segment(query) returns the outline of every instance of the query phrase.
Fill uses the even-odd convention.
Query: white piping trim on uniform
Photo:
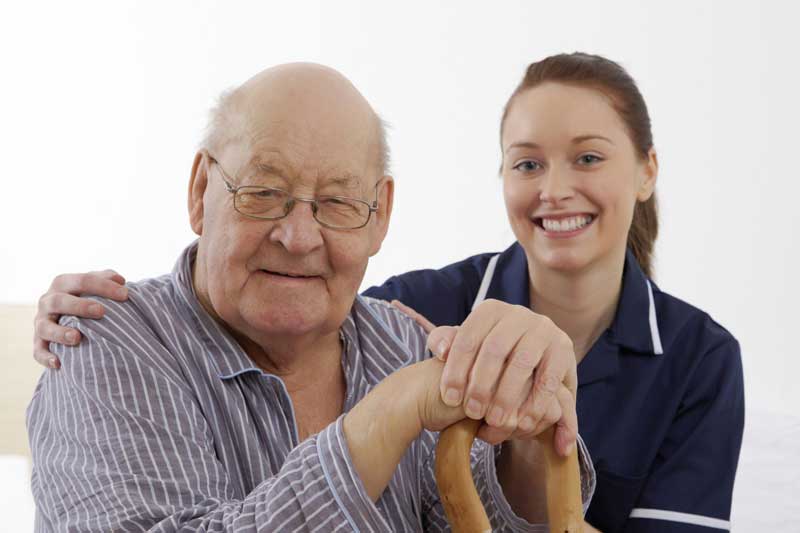
[[[651,284],[648,279],[647,283],[649,299],[649,322],[654,353],[659,354],[663,354],[663,349],[660,337],[654,301],[654,298]]]
[[[491,258],[488,264],[487,269],[482,279],[478,293],[472,307],[473,311],[485,298],[492,280],[492,279],[500,253]]]
[[[691,524],[729,531],[732,524],[728,521],[709,517],[701,515],[654,509],[638,508],[631,511],[630,518],[640,518],[664,520],[675,522]]]

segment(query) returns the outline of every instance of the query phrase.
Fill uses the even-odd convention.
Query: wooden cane
[[[474,484],[471,471],[470,452],[473,441],[480,425],[480,421],[465,419],[441,431],[436,450],[435,474],[441,499],[453,533],[491,533],[491,526]],[[559,456],[553,448],[553,428],[539,436],[545,451],[545,462],[548,520],[551,533],[581,533],[583,520],[580,475],[576,448],[567,458]]]

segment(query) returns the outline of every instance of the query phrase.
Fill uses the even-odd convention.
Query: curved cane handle
[[[480,425],[480,421],[465,419],[441,431],[436,450],[435,473],[441,499],[453,533],[491,533],[491,526],[472,479],[470,453],[473,441]],[[545,452],[545,460],[548,518],[551,533],[581,533],[583,520],[580,476],[576,449],[566,458],[558,456],[553,447],[553,430],[551,427],[540,436]]]

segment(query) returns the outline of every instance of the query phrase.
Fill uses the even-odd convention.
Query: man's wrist
[[[375,502],[385,488],[405,452],[422,430],[418,414],[416,394],[408,388],[411,376],[403,374],[408,369],[404,369],[389,376],[359,402],[343,419],[343,429],[354,464],[371,499]]]
[[[421,392],[410,387],[417,387],[419,381],[414,374],[417,369],[412,366],[401,369],[388,377],[381,385],[386,385],[386,389],[383,393],[382,401],[384,407],[377,417],[385,436],[387,440],[401,444],[404,451],[419,435],[423,429],[423,423],[420,414]]]

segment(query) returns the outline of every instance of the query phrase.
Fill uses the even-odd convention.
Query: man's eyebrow
[[[257,161],[253,163],[253,167],[257,173],[262,174],[268,174],[280,176],[286,176],[286,171],[278,166],[273,164],[261,161]]]
[[[602,140],[611,144],[612,145],[616,144],[610,139],[601,135],[595,134],[587,134],[585,135],[578,136],[572,139],[572,144],[578,144],[585,141],[590,140]]]
[[[324,185],[333,185],[343,187],[349,189],[355,189],[360,188],[362,181],[360,177],[350,172],[336,173],[330,178],[323,181]]]
[[[330,172],[331,177],[326,179],[322,179],[321,183],[325,186],[333,185],[349,189],[359,189],[363,180],[357,175],[348,171],[342,172]],[[281,166],[264,160],[257,160],[252,163],[252,167],[258,175],[271,175],[287,179],[289,179],[293,174],[290,169]]]

